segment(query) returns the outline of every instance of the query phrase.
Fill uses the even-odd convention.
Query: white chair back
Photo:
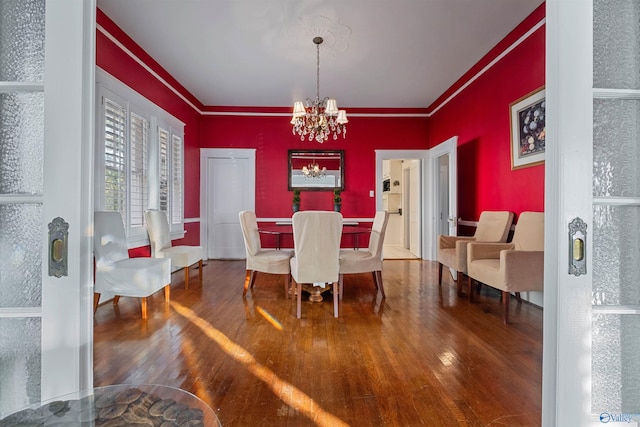
[[[323,282],[330,283],[338,281],[340,272],[339,255],[343,218],[339,212],[319,211],[299,211],[292,216],[294,244],[294,257],[291,264],[292,268],[291,274],[297,283],[316,283]]]
[[[247,260],[248,259],[256,255],[261,249],[260,237],[255,212],[251,211],[243,211],[239,213],[239,218],[245,244]]]
[[[157,252],[171,247],[170,230],[166,212],[155,210],[149,210],[144,213],[145,224],[149,236],[152,256],[156,256]]]
[[[374,218],[370,235],[369,242],[369,252],[376,257],[382,259],[383,247],[383,243],[387,225],[388,223],[389,215],[387,211],[377,211]]]
[[[100,211],[94,213],[94,253],[97,266],[110,265],[121,260],[129,258],[124,227],[120,212],[108,212]]]

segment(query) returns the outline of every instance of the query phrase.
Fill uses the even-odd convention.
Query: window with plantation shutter
[[[104,180],[105,210],[120,212],[126,225],[127,213],[127,206],[126,202],[127,198],[126,185],[127,187],[126,158],[127,149],[126,144],[126,108],[112,100],[105,97],[103,102],[104,106]]]
[[[130,191],[130,227],[143,227],[144,212],[148,207],[148,192],[147,188],[148,168],[149,121],[138,114],[132,112],[130,116],[130,183],[129,187]]]
[[[144,211],[151,209],[166,211],[172,239],[184,238],[184,193],[183,186],[184,156],[183,152],[184,124],[151,102],[98,68],[96,74],[98,89],[96,112],[96,150],[95,211],[118,211],[122,216],[128,243],[130,248],[149,245],[148,237],[144,222]]]
[[[171,215],[170,217],[172,226],[174,225],[183,223],[183,149],[182,138],[174,134],[173,133],[172,138],[171,164],[172,176],[171,203]]]

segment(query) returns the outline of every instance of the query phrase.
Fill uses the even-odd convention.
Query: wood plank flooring
[[[242,299],[245,261],[207,261],[201,284],[193,268],[188,291],[184,289],[183,274],[173,273],[170,305],[165,305],[161,291],[149,299],[149,319],[142,321],[137,300],[121,297],[118,308],[107,302],[97,309],[94,324],[94,385],[154,383],[178,387],[196,394],[213,408],[224,426],[539,426],[541,421],[542,309],[526,303],[519,305],[512,301],[511,324],[503,326],[499,294],[484,287],[474,304],[457,295],[451,276],[444,277],[441,291],[437,283],[437,262],[414,260],[385,260],[383,274],[386,298],[376,291],[370,274],[345,276],[345,288],[339,318],[333,318],[332,294],[326,292],[323,303],[310,303],[303,296],[302,319],[295,319],[295,298],[285,299],[282,276],[258,274],[254,288]]]

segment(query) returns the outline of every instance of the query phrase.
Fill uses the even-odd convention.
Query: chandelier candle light
[[[320,99],[319,82],[320,45],[323,41],[323,37],[314,37],[313,42],[317,48],[317,94],[315,100],[307,99],[304,105],[302,101],[295,101],[293,108],[293,116],[290,123],[294,126],[292,130],[294,135],[298,134],[303,141],[308,134],[308,141],[316,140],[317,142],[322,143],[327,140],[331,133],[335,141],[340,133],[346,138],[346,124],[348,122],[345,110],[338,110],[336,100],[327,98]]]
[[[307,178],[314,178],[319,179],[325,177],[327,168],[325,166],[321,169],[317,163],[311,163],[307,166],[303,166],[302,171],[303,175]]]

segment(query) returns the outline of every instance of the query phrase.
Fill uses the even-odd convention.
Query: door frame
[[[224,148],[200,148],[200,245],[203,246],[204,252],[208,256],[209,250],[208,245],[209,213],[209,197],[210,191],[208,184],[210,176],[208,168],[209,160],[214,159],[230,159],[239,158],[253,160],[255,166],[256,149]],[[250,199],[255,203],[255,167],[248,171],[250,176],[249,181],[252,185],[245,190],[250,191],[253,195]],[[250,210],[256,210],[254,205]]]
[[[421,229],[420,236],[421,258],[431,260],[434,255],[426,250],[431,246],[427,244],[427,237],[431,231],[427,229],[428,222],[426,221],[429,205],[426,201],[430,199],[425,195],[428,190],[427,179],[429,175],[426,171],[429,167],[429,150],[375,150],[376,172],[375,190],[376,198],[376,211],[383,210],[383,202],[382,198],[383,192],[383,160],[406,159],[413,159],[418,160],[420,177],[420,182],[421,188],[420,193],[421,197],[420,206],[420,223]]]
[[[440,191],[439,187],[440,183],[440,166],[439,161],[442,156],[449,155],[448,168],[449,204],[448,208],[450,221],[449,222],[449,235],[457,235],[457,154],[458,136],[453,136],[429,150],[432,182],[431,184],[433,212],[432,213],[432,227],[434,234],[439,228],[439,220],[437,213],[441,211]],[[432,239],[432,252],[437,255],[437,239]]]

